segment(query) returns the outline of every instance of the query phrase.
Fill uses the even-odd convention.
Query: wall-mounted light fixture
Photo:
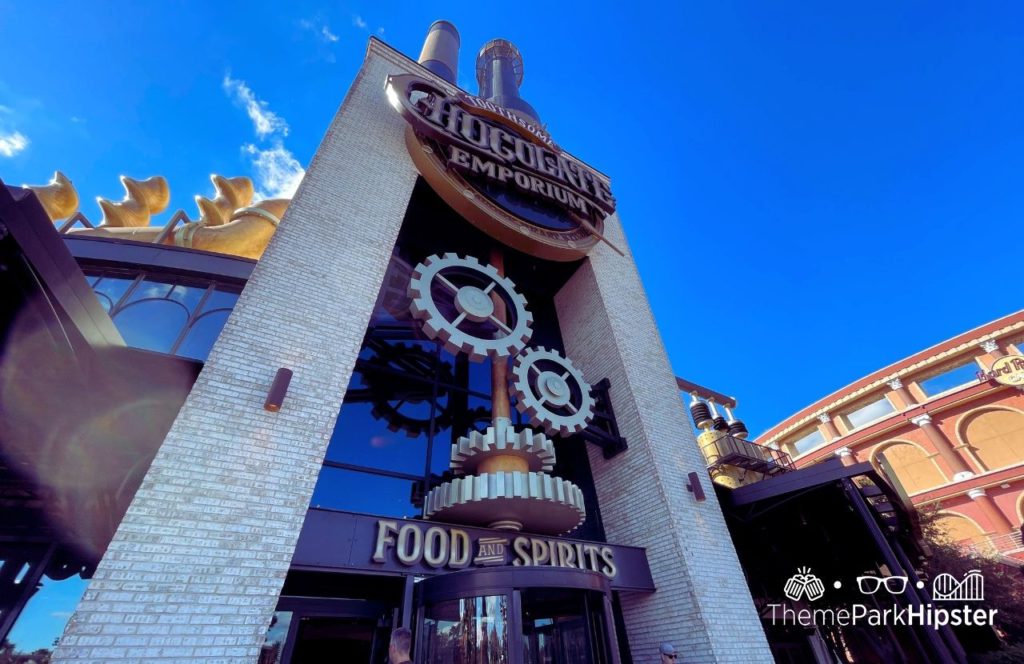
[[[688,475],[688,479],[687,490],[694,494],[695,500],[698,502],[703,502],[706,498],[698,473],[694,472],[690,472]]]
[[[289,385],[293,374],[292,370],[285,368],[279,368],[275,376],[264,405],[265,409],[272,412],[278,412],[281,407],[288,390]]]

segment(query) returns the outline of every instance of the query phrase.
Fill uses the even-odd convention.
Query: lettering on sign
[[[471,566],[500,566],[509,564],[509,556],[513,566],[543,566],[585,569],[599,572],[614,580],[618,572],[613,549],[606,545],[524,535],[478,537],[474,543],[466,530],[448,526],[422,524],[382,519],[377,521],[377,535],[372,561],[383,565],[394,559],[406,566],[425,564],[433,568],[461,569]]]
[[[979,380],[984,381],[992,380],[1000,384],[1020,387],[1024,387],[1024,356],[1016,355],[1008,355],[999,358],[993,362],[991,371],[978,371],[977,376]]]
[[[440,84],[412,75],[390,75],[385,88],[390,101],[409,124],[406,140],[410,155],[420,172],[440,196],[473,224],[513,247],[551,260],[574,260],[583,257],[603,236],[604,220],[616,210],[608,178],[559,148],[543,129],[494,103],[459,92],[450,92]]]

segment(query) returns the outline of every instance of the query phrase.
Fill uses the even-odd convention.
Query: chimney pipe
[[[452,23],[444,20],[437,20],[430,26],[418,61],[423,66],[450,83],[456,84],[460,38],[458,31]]]
[[[522,82],[524,70],[522,56],[515,45],[505,39],[496,39],[484,44],[478,55],[476,65],[477,81],[479,85],[480,97],[488,100],[502,107],[513,111],[539,124],[540,120],[537,111],[528,103],[519,96],[519,88]]]

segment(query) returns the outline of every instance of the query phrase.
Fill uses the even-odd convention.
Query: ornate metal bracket
[[[580,435],[588,442],[601,448],[605,459],[611,459],[628,448],[628,443],[620,434],[612,406],[609,393],[611,382],[605,378],[593,385],[592,393],[595,399],[594,418],[588,427]]]

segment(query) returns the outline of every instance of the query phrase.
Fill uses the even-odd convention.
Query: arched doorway
[[[878,455],[883,455],[892,468],[907,494],[914,494],[943,485],[948,481],[937,465],[924,449],[913,443],[902,441],[895,441],[878,446],[872,455],[872,460],[876,466]]]
[[[934,523],[935,529],[940,538],[949,543],[964,544],[972,544],[984,542],[986,538],[984,531],[975,521],[955,512],[941,512],[937,517]]]
[[[969,414],[962,422],[960,429],[962,439],[972,450],[986,470],[993,470],[1018,464],[1024,461],[1024,414],[1017,411],[1004,409],[988,409]]]

